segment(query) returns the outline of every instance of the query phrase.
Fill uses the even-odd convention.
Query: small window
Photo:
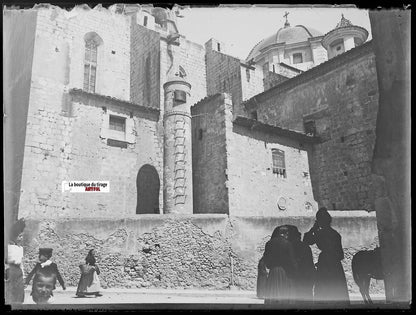
[[[204,130],[200,129],[198,131],[198,139],[201,140],[202,140],[203,136],[203,131]]]
[[[148,18],[149,17],[145,16],[144,17],[143,25],[146,26],[147,26]]]
[[[293,55],[293,64],[295,64],[302,63],[303,61],[302,53],[296,53],[294,54]]]
[[[338,51],[342,50],[341,49],[341,46],[337,46],[336,49]]]
[[[306,121],[305,123],[304,121],[304,126],[305,134],[311,136],[315,136],[316,134],[316,130],[315,121]]]
[[[220,43],[217,43],[217,49],[219,53],[221,50]]]
[[[110,115],[109,128],[109,129],[118,131],[123,132],[125,132],[126,128],[126,118]]]
[[[85,43],[84,66],[84,78],[83,89],[88,92],[95,93],[96,84],[97,64],[97,58],[98,48],[103,42],[101,38],[95,32],[89,32],[84,37]]]
[[[281,177],[286,178],[285,156],[285,155],[284,151],[277,149],[272,149],[272,157],[273,169],[273,173],[276,174]]]
[[[247,68],[246,71],[246,78],[249,83],[250,80],[250,69]]]
[[[257,111],[255,110],[251,112],[250,115],[251,119],[255,120],[259,120],[258,119]]]
[[[272,65],[273,73],[275,73],[275,65],[274,64]]]

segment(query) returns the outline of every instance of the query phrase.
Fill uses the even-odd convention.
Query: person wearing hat
[[[11,227],[9,235],[5,265],[5,300],[6,304],[19,304],[24,302],[24,286],[22,262],[23,256],[23,250],[22,243],[23,231],[25,227],[25,222],[23,218],[21,218]]]
[[[66,290],[66,285],[65,287],[64,281],[58,269],[57,265],[50,260],[52,256],[52,248],[39,248],[39,261],[28,275],[26,279],[26,285],[28,285],[34,275],[38,274],[39,272],[50,275],[53,273],[63,289]],[[35,292],[35,288],[36,284],[35,282],[36,276],[32,285],[32,291],[31,296]],[[53,284],[53,290],[56,288],[55,283]]]
[[[331,227],[332,218],[325,207],[319,209],[316,215],[316,220],[314,225],[304,236],[304,242],[309,245],[316,244],[321,251],[319,255],[317,266],[314,290],[314,302],[328,302],[345,305],[349,305],[349,299],[347,283],[343,267],[341,262],[344,258],[344,254],[342,246],[341,237],[339,233]]]

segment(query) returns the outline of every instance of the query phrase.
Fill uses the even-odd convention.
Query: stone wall
[[[205,65],[205,50],[203,46],[189,41],[180,36],[179,40],[180,46],[171,45],[172,54],[174,63],[171,69],[171,59],[168,52],[168,45],[166,39],[162,39],[160,42],[160,70],[161,86],[168,80],[168,71],[175,73],[179,70],[179,66],[185,71],[186,75],[185,80],[192,85],[191,86],[189,104],[195,104],[200,100],[207,96],[206,72]],[[164,92],[162,86],[160,92],[162,101],[164,98]]]
[[[289,77],[287,77],[281,74],[268,71],[264,79],[264,90],[267,90],[289,79]]]
[[[139,217],[120,219],[94,219],[28,220],[24,236],[24,267],[27,274],[35,264],[39,247],[49,246],[54,249],[52,260],[56,262],[67,286],[76,286],[80,276],[79,266],[84,260],[89,249],[95,248],[97,253],[97,263],[101,270],[100,280],[103,287],[126,287],[165,288],[226,289],[233,285],[243,290],[256,290],[257,263],[263,253],[265,244],[275,227],[282,224],[295,224],[303,234],[313,225],[313,218],[307,217],[229,217],[225,215],[200,214],[191,216],[157,215],[143,215]],[[373,248],[377,243],[376,221],[374,216],[358,211],[345,214],[340,217],[334,214],[333,227],[343,236],[343,245],[346,258],[343,263],[351,293],[358,293],[358,288],[352,279],[350,268],[351,255],[359,250]],[[381,281],[371,280],[370,293],[383,293],[383,285]],[[317,250],[313,249],[314,259],[317,260]]]
[[[242,101],[243,94],[242,89],[242,77],[240,61],[239,59],[216,51],[207,49],[206,54],[207,91],[209,96],[218,93],[228,93],[232,95],[232,102],[234,105],[234,113],[237,115],[240,111],[240,104]]]
[[[26,126],[30,95],[30,89],[37,14],[36,10],[10,10],[4,9],[3,14],[3,110],[3,142],[3,154],[4,176],[3,180],[4,188],[4,217],[5,235],[8,236],[7,232],[13,221],[17,219],[21,184],[22,169],[24,154],[24,147],[26,135]]]
[[[226,124],[229,120],[226,116],[225,98],[223,94],[218,94],[205,99],[191,107],[192,121],[192,154],[193,176],[193,187],[194,213],[228,213],[229,209],[228,203],[227,176]]]
[[[367,43],[280,84],[273,88],[255,97],[255,102],[248,102],[247,110],[257,110],[259,120],[276,126],[304,132],[304,121],[315,121],[317,133],[324,141],[314,147],[311,173],[315,196],[321,205],[334,209],[362,209],[373,210],[371,191],[371,178],[370,174],[373,148],[375,140],[375,123],[378,107],[378,99],[377,76],[371,43]]]
[[[28,131],[30,137],[26,144],[25,161],[23,171],[23,182],[19,215],[32,218],[47,217],[117,217],[121,215],[131,215],[136,212],[137,198],[136,178],[141,167],[146,164],[150,164],[156,168],[160,178],[162,178],[162,156],[158,145],[157,126],[157,116],[132,108],[127,108],[119,103],[112,101],[106,102],[102,99],[89,96],[73,96],[72,105],[73,117],[69,118],[59,115],[55,116],[52,110],[46,109],[33,115],[29,125],[43,136],[35,135]],[[112,146],[107,143],[108,139],[104,132],[108,118],[108,113],[130,117],[134,142],[126,144],[126,148]],[[110,193],[77,193],[61,192],[61,182],[69,180],[101,180],[110,181]],[[160,209],[164,201],[160,195]]]
[[[227,133],[227,148],[228,156],[227,163],[228,167],[227,171],[230,209],[230,214],[238,215],[275,216],[312,215],[317,211],[317,204],[313,196],[308,157],[311,148],[306,144],[302,145],[297,140],[262,131],[252,130],[248,127],[240,126],[234,123],[231,130]],[[283,150],[287,177],[273,173],[272,149]],[[285,209],[279,209],[278,204],[282,205],[283,199],[285,200]]]
[[[117,15],[106,10],[86,10],[77,7],[70,12],[56,8],[38,9],[35,44],[24,156],[19,215],[36,217],[54,217],[87,215],[96,216],[115,216],[135,213],[137,199],[136,184],[136,175],[143,164],[151,164],[162,174],[162,146],[159,144],[157,118],[135,108],[132,104],[120,101],[129,99],[130,74],[129,69],[130,54],[129,21],[125,16]],[[81,100],[72,100],[69,91],[72,87],[82,88],[83,82],[84,35],[92,30],[101,36],[104,42],[98,50],[97,83],[97,94],[93,94]],[[132,139],[126,149],[106,145],[107,137],[103,136],[103,130],[108,129],[108,111],[126,117],[131,124]],[[74,195],[61,192],[61,182],[70,180],[110,180],[110,194]],[[114,212],[114,208],[120,209],[123,213]],[[98,97],[100,93],[111,97]]]
[[[242,101],[246,100],[264,91],[263,78],[263,71],[257,68],[243,65],[239,68],[241,68],[241,75],[242,97]]]
[[[130,73],[131,77],[130,86],[131,91],[130,96],[131,101],[142,105],[160,109],[163,105],[163,97],[162,100],[162,104],[161,106],[160,91],[160,36],[157,32],[150,30],[143,26],[139,25],[135,16],[131,20],[131,45],[130,68]]]

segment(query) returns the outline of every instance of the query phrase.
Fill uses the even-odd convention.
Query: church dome
[[[297,25],[293,27],[286,25],[285,27],[281,28],[274,34],[264,39],[254,46],[248,56],[246,60],[248,61],[259,56],[262,50],[270,46],[277,44],[283,44],[287,45],[297,43],[304,42],[311,38],[322,36],[325,35],[320,32],[312,28],[301,25]]]

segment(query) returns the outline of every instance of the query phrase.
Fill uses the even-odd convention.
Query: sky
[[[225,44],[224,52],[233,56],[245,60],[251,49],[261,40],[277,32],[278,29],[284,26],[285,20],[284,16],[285,12],[289,12],[288,19],[291,26],[302,25],[316,29],[324,34],[333,29],[340,20],[342,14],[355,25],[363,27],[369,32],[369,41],[371,38],[371,30],[368,12],[369,11],[352,7],[324,7],[310,6],[306,7],[292,6],[275,6],[264,7],[259,6],[251,7],[235,5],[231,7],[197,7],[193,6],[181,10],[182,18],[178,18],[178,24],[179,32],[189,40],[202,45],[211,38],[214,38]]]

